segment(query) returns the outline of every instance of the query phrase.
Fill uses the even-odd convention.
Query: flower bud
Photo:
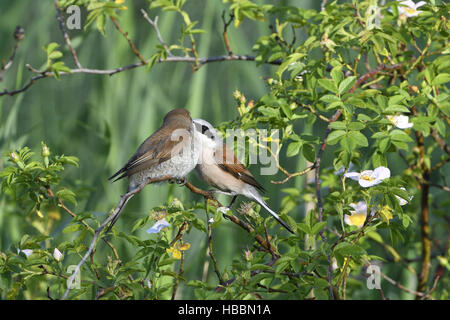
[[[13,162],[16,163],[19,161],[19,155],[18,157],[17,153],[13,152],[11,152],[10,157]]]
[[[41,155],[44,157],[49,157],[50,155],[50,151],[47,145],[43,143],[42,144],[42,151]]]

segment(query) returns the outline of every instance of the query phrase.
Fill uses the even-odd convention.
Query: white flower
[[[212,224],[213,223],[215,222],[214,219],[215,218],[211,218],[207,221]]]
[[[171,226],[169,225],[171,224],[167,222],[165,218],[162,219],[157,221],[152,227],[145,231],[150,234],[153,233],[159,233],[163,228]]]
[[[32,253],[33,255],[33,250],[29,249],[25,249],[21,250],[22,249],[17,249],[17,253],[20,254],[20,252],[24,253],[26,257],[29,257]]]
[[[63,257],[63,254],[58,250],[59,249],[55,247],[53,254],[54,259],[57,261],[61,261]]]
[[[351,215],[344,214],[344,222],[349,225],[352,226],[358,226],[356,227],[360,228],[363,226],[367,216],[367,205],[365,201],[359,201],[357,204],[353,203],[349,204],[354,210],[355,211],[350,211]],[[372,208],[371,213],[372,216],[374,213],[374,208]]]
[[[397,127],[401,129],[405,129],[413,127],[413,123],[410,123],[409,121],[409,117],[404,115],[397,115],[393,116],[387,116],[387,118]]]
[[[353,180],[358,181],[361,186],[365,188],[370,187],[376,185],[380,183],[385,179],[390,177],[390,170],[385,167],[381,166],[373,170],[366,170],[360,173],[356,172],[350,172],[345,174],[344,176]]]
[[[400,16],[403,15],[409,18],[410,17],[414,17],[419,15],[422,11],[416,9],[426,4],[426,2],[425,1],[421,1],[417,3],[417,4],[410,0],[406,0],[408,1],[400,1],[398,8],[399,14]]]
[[[410,195],[409,200],[406,200],[396,195],[394,196],[398,199],[400,206],[402,206],[408,204],[408,202],[412,200],[413,198],[413,196],[411,196]],[[399,188],[403,190],[406,191],[406,188],[403,187]]]

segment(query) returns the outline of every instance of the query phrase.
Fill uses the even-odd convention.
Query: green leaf
[[[358,245],[349,243],[350,242],[341,242],[334,248],[334,252],[339,254],[343,256],[351,256],[358,257],[363,255],[366,254],[366,251]]]
[[[319,222],[314,225],[311,230],[311,233],[314,235],[318,233],[324,228],[327,223],[324,220],[323,222]]]
[[[71,224],[62,230],[63,233],[72,233],[77,231],[82,230],[84,229],[84,225],[83,227],[82,225],[77,223],[78,224]]]
[[[304,144],[302,150],[302,152],[304,156],[308,161],[313,162],[315,161],[315,156],[316,156],[314,148],[309,144]]]
[[[346,124],[344,122],[340,121],[337,121],[330,123],[329,127],[333,129],[337,129],[346,130],[347,128]]]
[[[357,131],[361,130],[365,128],[365,124],[361,122],[352,122],[348,125],[348,129],[351,130],[357,130]]]
[[[341,101],[340,98],[335,95],[326,95],[322,96],[319,100],[327,103],[331,103],[339,101]]]
[[[353,87],[353,86],[356,82],[356,76],[351,76],[347,78],[346,78],[340,83],[338,92],[339,92],[340,95],[347,92],[349,89]]]
[[[438,85],[446,83],[450,81],[450,74],[448,73],[440,73],[432,80],[431,84],[434,85]]]
[[[341,70],[342,70],[342,67],[334,67],[330,73],[331,76],[336,87],[337,87],[344,78],[344,75]]]
[[[390,97],[388,101],[388,106],[396,105],[398,104],[406,98],[402,95],[396,95],[391,97]]]
[[[56,196],[61,199],[61,200],[70,202],[74,204],[75,205],[77,204],[76,197],[75,193],[70,190],[66,188],[64,189],[62,189],[56,192]]]
[[[367,139],[361,132],[357,131],[351,131],[348,133],[348,137],[355,142],[356,145],[361,145],[359,146],[367,147],[368,145],[368,141]]]
[[[301,145],[302,147],[302,142],[294,141],[289,144],[286,151],[286,155],[287,157],[291,157],[296,156],[299,152]]]
[[[328,79],[319,79],[318,82],[319,85],[323,88],[327,90],[332,92],[337,93],[337,88],[332,80]]]
[[[62,52],[55,50],[57,51],[52,51],[48,56],[49,59],[57,59],[62,57],[63,56]]]
[[[390,132],[390,136],[393,141],[408,142],[414,142],[414,140],[407,134],[404,131],[396,129]]]
[[[335,130],[330,133],[328,137],[328,143],[329,145],[333,145],[337,143],[346,133],[346,131],[342,130]]]
[[[60,46],[58,43],[54,42],[53,42],[49,44],[45,47],[45,49],[47,53],[47,55],[50,55],[54,50]]]

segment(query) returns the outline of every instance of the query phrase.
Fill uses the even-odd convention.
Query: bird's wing
[[[215,154],[216,161],[219,167],[225,171],[231,174],[236,178],[244,182],[253,186],[261,191],[265,191],[264,187],[259,183],[256,180],[248,169],[238,160],[233,151],[232,151],[223,143],[223,147],[218,149]]]
[[[162,127],[153,134],[142,143],[136,152],[122,168],[109,178],[109,180],[113,179],[120,174],[123,174],[114,180],[115,181],[131,175],[142,170],[148,169],[154,166],[170,159],[174,155],[180,153],[187,142],[183,135],[173,135],[174,131],[178,129],[184,129],[190,132],[192,128],[172,128]],[[178,138],[175,141],[172,137]]]

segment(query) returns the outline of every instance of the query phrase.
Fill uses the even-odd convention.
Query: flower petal
[[[416,9],[426,4],[426,2],[424,1],[419,1],[419,2],[415,4],[415,7]]]
[[[190,244],[188,243],[186,243],[184,244],[180,246],[179,245],[179,250],[184,251],[188,250],[190,248]]]
[[[175,249],[172,254],[174,259],[179,259],[177,260],[181,259],[181,251]]]
[[[383,166],[381,166],[377,168],[374,170],[375,177],[376,175],[377,180],[383,180],[387,178],[390,178],[390,169],[387,168]]]
[[[372,180],[368,180],[360,179],[359,182],[360,186],[367,188],[378,184],[381,183],[381,180],[377,179]]]
[[[153,233],[159,233],[163,228],[168,227],[170,226],[170,222],[169,224],[165,219],[160,219],[162,220],[158,220],[152,227],[145,231],[150,234]]]
[[[349,172],[345,174],[344,175],[344,176],[353,180],[354,180],[358,181],[360,176],[360,173],[356,172]]]
[[[367,213],[367,205],[365,201],[359,201],[354,207],[356,215],[357,214],[364,214],[366,217]]]

